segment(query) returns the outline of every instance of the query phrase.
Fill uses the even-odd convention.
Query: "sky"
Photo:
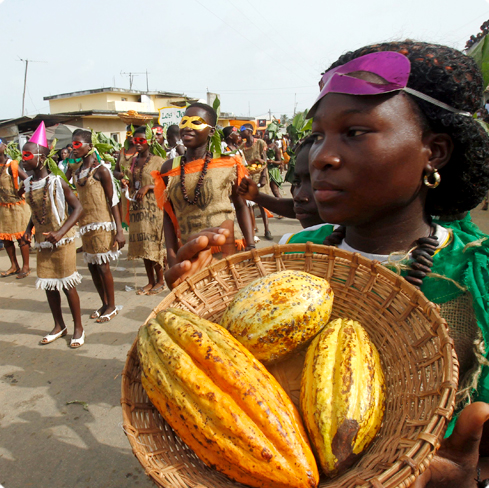
[[[207,91],[218,93],[221,99],[221,111],[264,119],[270,113],[278,118],[283,114],[290,116],[311,106],[317,96],[320,73],[343,53],[373,43],[408,38],[445,44],[462,50],[470,35],[476,35],[482,23],[489,19],[489,0],[339,0],[173,0],[83,0],[0,0],[0,28],[3,76],[0,85],[0,119],[21,117],[25,64],[22,60],[29,59],[25,105],[26,114],[49,113],[49,102],[42,100],[44,96],[105,87],[129,88],[129,73],[148,73],[149,89],[182,93],[191,97],[205,99]],[[133,89],[146,90],[146,75],[134,76]]]

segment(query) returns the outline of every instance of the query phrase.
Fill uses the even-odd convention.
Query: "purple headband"
[[[469,112],[459,110],[407,86],[411,68],[411,64],[408,58],[401,53],[388,51],[382,51],[368,54],[352,60],[325,73],[322,78],[323,87],[316,101],[307,114],[307,118],[313,117],[321,99],[329,93],[336,93],[354,95],[374,95],[388,93],[401,90],[451,112],[464,116],[473,117]],[[385,79],[387,83],[376,83],[367,81],[351,76],[352,73],[361,71],[373,73]]]

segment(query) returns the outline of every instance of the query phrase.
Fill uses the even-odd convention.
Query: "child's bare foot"
[[[96,321],[96,323],[104,323],[109,321],[113,318],[118,314],[118,309],[114,306],[110,307],[108,305],[104,312]]]
[[[143,287],[138,289],[136,292],[137,295],[147,295],[149,291],[153,288],[154,285],[153,284],[149,284]]]
[[[96,319],[100,317],[100,316],[104,314],[108,306],[106,305],[102,305],[99,309],[94,311],[90,316],[90,319]]]

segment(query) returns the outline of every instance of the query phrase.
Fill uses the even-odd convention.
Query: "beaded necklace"
[[[185,174],[184,167],[186,163],[186,159],[185,155],[181,157],[180,170],[180,184],[183,197],[186,202],[191,205],[196,205],[199,197],[201,193],[201,189],[207,170],[209,164],[212,158],[211,153],[207,152],[205,156],[205,159],[202,171],[195,188],[194,197],[193,202],[189,199],[185,185]]]
[[[41,206],[41,217],[40,219],[35,211],[35,205],[32,194],[33,193],[32,189],[28,192],[29,196],[29,202],[33,216],[38,221],[40,225],[44,225],[46,221],[47,215],[47,205],[48,189],[48,185],[49,175],[45,179],[43,190],[43,194]]]
[[[148,154],[148,156],[139,170],[138,177],[134,182],[134,187],[137,191],[138,190],[142,187],[142,181],[143,171],[145,167],[149,162],[152,154]],[[139,155],[138,153],[137,160],[134,166],[134,170],[136,170],[139,163]],[[134,176],[134,171],[133,174]]]
[[[88,167],[88,168],[81,169],[83,168],[83,164],[82,164],[75,174],[76,179],[76,183],[83,188],[86,184],[90,175],[91,171],[94,168],[90,163]],[[97,168],[98,165],[94,167]]]
[[[438,237],[434,234],[435,228],[432,226],[429,237],[422,237],[415,241],[415,248],[412,252],[413,261],[410,266],[410,268],[407,272],[406,280],[417,288],[421,287],[423,279],[430,273],[433,265],[433,258],[438,246]],[[323,242],[324,245],[337,246],[344,240],[346,233],[346,226],[338,226]]]

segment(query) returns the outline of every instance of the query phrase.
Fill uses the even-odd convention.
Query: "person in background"
[[[155,124],[152,128],[153,133],[156,141],[160,144],[160,146],[164,148],[165,143],[164,130],[163,126],[159,125],[160,124]]]
[[[4,278],[16,274],[18,279],[26,278],[30,273],[29,264],[29,245],[21,240],[30,218],[30,210],[23,197],[19,196],[18,192],[19,188],[19,182],[26,179],[27,175],[19,166],[19,162],[8,158],[5,152],[7,146],[0,138],[0,238],[10,260],[10,268],[6,271],[0,273],[0,277]],[[21,252],[22,260],[22,268],[20,268],[17,260],[14,241],[17,240]]]
[[[63,172],[65,174],[68,168],[68,160],[70,153],[70,151],[67,146],[59,151],[59,159],[58,166]]]
[[[90,319],[96,319],[97,324],[110,321],[118,312],[115,302],[113,278],[110,267],[110,261],[119,259],[120,250],[125,245],[118,205],[119,201],[111,172],[98,158],[96,153],[92,152],[91,131],[79,129],[73,132],[73,152],[76,158],[82,158],[83,163],[73,176],[79,199],[83,208],[83,213],[79,220],[79,232],[82,239],[84,259],[88,266],[93,282],[102,302],[102,306],[91,314]]]
[[[185,154],[186,149],[180,137],[180,129],[178,125],[172,125],[168,127],[167,132],[168,153],[167,155],[168,159],[172,159]]]
[[[163,270],[166,263],[166,255],[163,231],[163,212],[157,207],[154,190],[154,184],[151,172],[159,170],[164,162],[163,158],[150,154],[149,142],[146,138],[146,127],[142,126],[135,130],[133,140],[137,152],[121,183],[127,191],[129,206],[129,239],[128,260],[143,259],[148,280],[148,284],[135,291],[139,295],[152,295],[160,293],[164,290],[165,286],[163,275]]]
[[[270,192],[269,180],[267,166],[267,157],[266,153],[267,149],[267,145],[262,139],[258,139],[253,136],[253,126],[250,124],[244,124],[240,129],[241,136],[244,142],[241,144],[240,148],[244,154],[248,165],[255,163],[259,163],[264,165],[264,169],[259,173],[252,175],[253,180],[257,183],[262,192],[269,194]],[[259,205],[259,209],[263,220],[265,233],[264,233],[266,240],[274,240],[270,231],[267,210],[263,207]],[[255,223],[254,232],[258,231]],[[252,212],[254,210],[250,207]]]

